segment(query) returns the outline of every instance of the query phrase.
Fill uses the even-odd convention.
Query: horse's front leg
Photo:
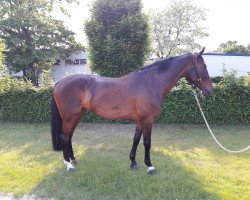
[[[68,145],[69,154],[70,162],[72,165],[76,165],[77,164],[77,160],[75,159],[73,150],[72,145],[72,137],[73,133],[70,137]]]
[[[150,175],[154,175],[156,174],[156,170],[154,166],[152,165],[150,157],[151,140],[152,124],[154,123],[148,122],[147,122],[144,127],[143,132],[143,138],[145,150],[145,157],[144,161],[145,163],[148,167],[148,172]]]
[[[133,143],[132,148],[130,154],[131,166],[130,164],[131,169],[135,170],[139,169],[139,168],[135,159],[136,155],[137,146],[138,146],[142,133],[142,127],[141,123],[137,122],[136,131],[133,139]]]

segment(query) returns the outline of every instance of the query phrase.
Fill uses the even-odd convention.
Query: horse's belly
[[[93,110],[92,111],[97,115],[104,118],[117,120],[122,119],[135,119],[135,116],[133,111],[131,110],[133,109],[126,109],[119,106],[112,106],[108,107],[100,107],[96,108]]]

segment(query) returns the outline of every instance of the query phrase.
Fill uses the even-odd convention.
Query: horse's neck
[[[188,57],[187,59],[183,59],[183,62],[179,62],[182,64],[174,64],[177,62],[175,61],[174,60],[172,65],[171,63],[168,70],[167,70],[159,76],[159,79],[158,79],[161,85],[161,89],[164,97],[165,96],[169,93],[169,92],[176,84],[179,80],[185,76],[187,72],[186,66],[188,61]]]

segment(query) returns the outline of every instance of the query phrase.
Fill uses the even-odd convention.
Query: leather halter
[[[204,75],[202,76],[200,75],[196,66],[195,57],[196,59],[196,54],[193,54],[192,57],[192,66],[188,73],[187,78],[187,80],[191,81],[192,80],[191,78],[193,73],[195,73],[195,74],[197,78],[198,79],[194,82],[196,82],[200,83],[201,81],[209,79],[209,77]],[[191,84],[194,86],[194,83]]]

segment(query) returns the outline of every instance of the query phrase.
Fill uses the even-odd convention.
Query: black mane
[[[142,72],[140,71],[148,70],[153,68],[157,68],[159,73],[162,73],[166,71],[167,70],[170,63],[172,59],[172,57],[168,57],[170,58],[166,58],[156,61],[156,62],[149,65],[141,68],[136,71],[138,72]]]

